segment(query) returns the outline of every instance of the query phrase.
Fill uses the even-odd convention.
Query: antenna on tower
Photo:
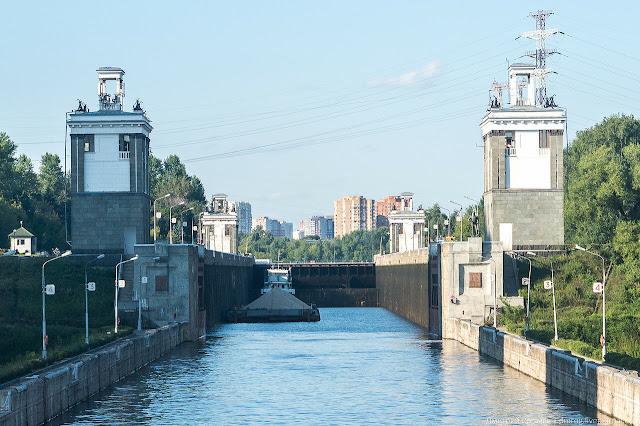
[[[498,83],[495,79],[494,81],[489,89],[490,95],[490,108],[502,108],[502,90],[508,88],[508,84],[504,83]],[[496,95],[492,97],[491,92],[496,92]]]
[[[552,72],[546,66],[546,58],[551,55],[557,53],[556,49],[550,50],[545,49],[545,39],[554,34],[561,32],[557,29],[546,30],[546,18],[554,12],[547,10],[539,10],[528,15],[536,20],[536,30],[522,33],[522,37],[536,40],[536,50],[533,52],[527,52],[526,55],[536,60],[536,65],[535,76],[537,80],[535,99],[535,105],[541,107],[546,107],[549,103],[546,92],[546,74]]]

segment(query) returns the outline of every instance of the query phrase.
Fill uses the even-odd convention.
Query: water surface
[[[187,343],[58,418],[51,424],[295,424],[299,423],[320,424],[501,424],[580,423],[613,422],[609,417],[521,373],[501,365],[454,341],[433,341],[421,328],[382,308],[323,308],[321,312],[322,320],[316,323],[246,324],[224,324],[211,331],[205,343]]]

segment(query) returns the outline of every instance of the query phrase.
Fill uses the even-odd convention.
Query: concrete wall
[[[551,347],[510,334],[500,332],[493,328],[479,326],[460,319],[448,319],[444,323],[443,337],[455,340],[484,354],[581,400],[607,414],[632,424],[640,424],[640,379],[635,371],[623,371],[571,354],[571,352]]]
[[[159,242],[154,245],[137,245],[135,248],[139,258],[135,261],[133,305],[138,306],[138,300],[142,308],[142,319],[143,327],[155,327],[178,321],[190,322],[189,339],[195,339],[205,333],[205,324],[200,314],[206,311],[206,326],[210,326],[226,320],[227,312],[234,306],[240,306],[248,303],[259,296],[259,291],[252,291],[254,258],[207,250],[202,246],[187,244],[170,244]],[[166,280],[166,287],[159,283],[157,279]]]
[[[0,388],[0,426],[27,425],[37,425],[49,420],[90,396],[104,389],[145,365],[165,354],[185,340],[185,324],[174,323],[162,328],[140,332],[97,349],[9,383]]]
[[[126,193],[71,193],[71,225],[72,250],[76,253],[123,253],[125,246],[125,233],[128,228],[135,228],[135,244],[148,243],[150,234],[149,213],[150,200],[148,195],[139,193]]]
[[[563,189],[532,190],[522,189],[504,189],[484,192],[485,226],[485,239],[497,241],[501,239],[500,232],[500,223],[512,223],[512,239],[513,249],[541,249],[562,247],[564,243]],[[510,250],[506,246],[504,250]]]
[[[259,291],[253,287],[253,269],[254,261],[253,257],[247,257],[226,253],[216,252],[205,250],[204,259],[204,304],[207,314],[206,323],[208,327],[227,320],[227,313],[234,306],[240,306],[249,303],[259,296]]]
[[[304,288],[300,289],[296,289],[295,296],[307,304],[315,303],[319,308],[328,307],[374,307],[378,306],[378,289],[374,288],[346,288],[342,289],[334,288]]]
[[[429,295],[428,291],[429,281],[428,276],[429,248],[381,256],[375,256],[376,286],[379,292],[379,305],[408,319],[425,328],[429,329]]]

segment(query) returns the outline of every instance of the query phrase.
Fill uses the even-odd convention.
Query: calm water
[[[430,340],[421,328],[381,308],[322,308],[320,323],[228,324],[213,330],[205,343],[185,345],[57,419],[53,424],[290,424],[487,424],[579,423],[612,422],[610,418],[560,393],[550,391],[545,385],[514,370],[503,367],[456,342]]]

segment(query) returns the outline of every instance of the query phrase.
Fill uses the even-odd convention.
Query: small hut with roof
[[[22,220],[21,225],[19,229],[15,229],[8,236],[10,240],[10,250],[15,250],[18,254],[29,255],[37,251],[37,238],[30,232],[22,226]]]

